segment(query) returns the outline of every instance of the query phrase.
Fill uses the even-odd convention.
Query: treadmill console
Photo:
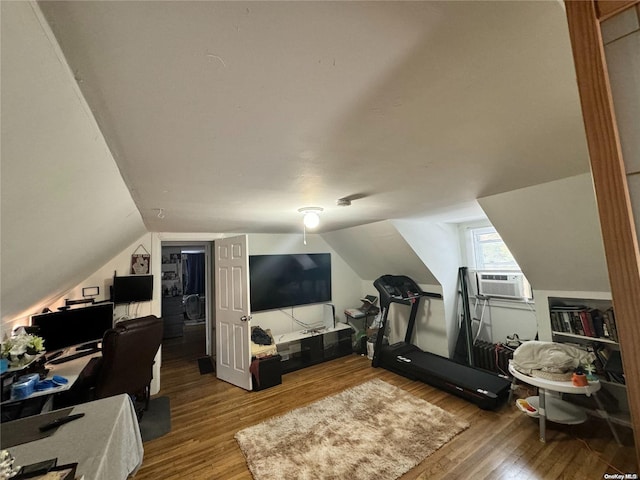
[[[380,301],[382,306],[388,306],[392,301],[403,300],[409,300],[420,296],[424,293],[420,287],[409,277],[402,275],[383,275],[374,281],[374,286],[380,294]]]

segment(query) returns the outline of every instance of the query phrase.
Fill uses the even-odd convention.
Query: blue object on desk
[[[12,399],[19,400],[24,399],[31,395],[35,390],[37,384],[39,380],[39,374],[31,374],[19,377],[17,381],[12,385],[11,390],[12,394],[11,395]]]
[[[40,381],[36,384],[35,389],[37,391],[42,391],[54,388],[57,386],[53,381],[54,380],[42,380],[44,381]]]
[[[18,382],[32,382],[35,387],[35,385],[40,379],[40,377],[38,373],[33,373],[31,374],[23,375],[17,378]]]
[[[1,359],[0,360],[0,373],[3,373],[7,371],[9,367],[9,363],[7,359],[3,358]]]
[[[18,400],[25,399],[33,393],[34,389],[34,385],[32,382],[25,381],[21,382],[14,383],[11,387],[11,400]]]
[[[58,375],[54,375],[52,378],[53,383],[54,383],[57,385],[64,385],[68,383],[68,379],[67,379],[64,377]]]

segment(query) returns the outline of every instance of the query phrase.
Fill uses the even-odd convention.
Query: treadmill
[[[373,367],[381,367],[413,380],[419,380],[477,404],[482,409],[489,410],[497,408],[508,396],[512,382],[508,377],[477,369],[422,350],[411,342],[419,305],[424,297],[443,298],[440,294],[425,292],[409,277],[401,275],[384,275],[375,280],[374,285],[380,295],[380,305],[383,310],[380,328],[376,343],[372,364]],[[389,308],[392,303],[410,306],[411,310],[404,341],[388,345],[383,344],[384,331],[386,331]]]

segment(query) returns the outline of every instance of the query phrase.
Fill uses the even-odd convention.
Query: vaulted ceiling
[[[482,213],[474,199],[582,173],[589,168],[565,17],[561,2],[333,2],[47,1],[40,4],[149,231],[286,233],[300,230],[300,206],[323,207],[321,232],[387,219],[434,215],[454,221]],[[351,207],[336,207],[337,198],[351,198]]]

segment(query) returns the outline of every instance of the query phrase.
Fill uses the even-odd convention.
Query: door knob
[[[241,317],[240,320],[244,322],[249,321],[250,321],[252,317],[249,315],[250,316],[245,315]]]

